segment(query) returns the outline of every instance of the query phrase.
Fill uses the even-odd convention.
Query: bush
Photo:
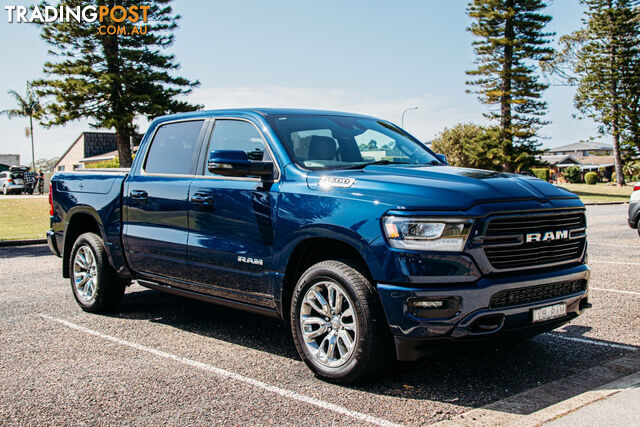
[[[119,159],[117,156],[113,159],[94,163],[95,164],[87,165],[88,168],[120,168]]]
[[[572,183],[579,183],[580,181],[580,176],[581,170],[579,166],[573,166],[566,168],[562,173],[563,177],[565,178],[567,182]]]
[[[536,177],[545,181],[549,181],[550,177],[550,170],[547,168],[533,168],[532,171],[533,173]]]
[[[631,182],[640,180],[640,162],[628,161],[623,166],[623,174],[626,181]]]
[[[586,184],[593,185],[594,185],[598,182],[599,178],[597,173],[595,172],[588,172],[585,176],[585,180]]]
[[[114,159],[105,161],[97,162],[93,164],[89,165],[85,167],[92,168],[120,168],[120,164],[118,155]],[[132,161],[135,157],[135,155],[132,155]]]

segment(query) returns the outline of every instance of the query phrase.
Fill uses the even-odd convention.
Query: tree
[[[9,90],[8,94],[14,98],[17,104],[17,108],[0,111],[0,115],[3,115],[10,119],[20,117],[29,117],[29,122],[28,135],[31,140],[32,162],[32,169],[36,168],[33,131],[33,119],[40,120],[44,114],[44,109],[39,99],[32,89],[31,84],[27,81],[26,93],[24,97],[13,90]]]
[[[623,157],[628,161],[635,157],[640,144],[640,0],[580,0],[587,8],[582,29],[561,38],[561,47],[550,62],[545,67],[545,71],[560,78],[569,84],[576,85],[575,106],[584,115],[600,124],[598,131],[601,135],[609,134],[613,141],[617,185],[624,185]]]
[[[109,14],[101,22],[52,22],[41,26],[41,37],[51,46],[50,53],[58,60],[44,63],[44,71],[46,78],[37,82],[40,94],[55,98],[48,108],[51,117],[47,125],[60,125],[82,118],[91,118],[93,128],[115,128],[119,156],[125,168],[131,165],[130,138],[135,132],[134,118],[140,114],[150,119],[165,114],[202,108],[177,99],[181,95],[188,94],[200,82],[174,76],[172,72],[180,68],[173,55],[162,54],[161,50],[169,47],[173,42],[179,16],[172,13],[171,0],[99,0],[93,3],[98,6],[148,7],[145,28],[135,27],[128,21],[114,22]],[[109,34],[99,29],[104,26],[124,27],[127,34]],[[57,4],[74,7],[86,5],[82,0],[65,0]]]
[[[461,123],[450,129],[448,128],[441,132],[432,143],[432,150],[445,155],[450,165],[460,167],[469,167],[482,169],[501,170],[504,161],[502,149],[502,142],[500,138],[500,129],[497,127],[488,128],[469,123]]]
[[[535,138],[539,128],[548,123],[542,120],[547,108],[546,102],[542,101],[542,95],[548,85],[539,81],[537,66],[533,61],[544,61],[549,59],[553,51],[548,45],[553,34],[543,31],[547,23],[551,21],[551,17],[540,12],[547,6],[543,0],[471,0],[466,13],[475,20],[467,30],[480,39],[473,42],[477,68],[466,73],[477,78],[466,83],[478,89],[468,91],[478,94],[480,102],[493,106],[499,106],[499,110],[492,110],[484,116],[499,122],[504,162],[502,166],[505,171],[515,171],[514,164],[523,160],[516,160],[524,155],[533,158],[538,152],[539,143]]]
[[[44,172],[54,172],[54,168],[58,161],[59,161],[59,157],[53,157],[55,158],[45,159],[40,159],[35,162],[35,170],[41,170]]]

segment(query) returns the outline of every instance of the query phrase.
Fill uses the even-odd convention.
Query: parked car
[[[28,169],[27,167],[19,166],[12,166],[8,171],[4,171],[0,173],[0,189],[5,196],[11,193],[15,193],[19,194],[23,192],[24,188],[24,179],[25,173]]]
[[[586,226],[584,206],[575,194],[535,178],[521,175],[451,167],[439,156],[394,124],[367,116],[321,111],[272,109],[189,112],[153,120],[130,169],[57,173],[51,181],[51,228],[46,235],[52,251],[62,257],[62,274],[69,279],[76,302],[87,312],[114,310],[131,280],[151,288],[288,320],[299,355],[319,378],[344,383],[362,380],[385,368],[391,355],[400,360],[414,360],[429,352],[438,341],[457,342],[510,337],[524,338],[563,325],[590,307],[588,293],[589,267],[586,263]],[[380,160],[364,160],[360,150],[373,141],[386,152]]]
[[[640,183],[636,183],[630,198],[629,208],[628,213],[628,223],[630,227],[638,230],[638,234],[640,235]]]

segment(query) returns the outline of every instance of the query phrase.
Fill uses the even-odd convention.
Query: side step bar
[[[235,301],[191,291],[153,282],[141,279],[137,279],[137,283],[141,286],[177,295],[223,306],[246,311],[280,319],[279,313],[275,310]]]

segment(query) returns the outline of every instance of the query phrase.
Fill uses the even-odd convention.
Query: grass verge
[[[623,202],[628,202],[633,189],[633,187],[629,186],[621,187],[599,183],[595,185],[581,184],[567,184],[563,183],[558,185],[578,195],[583,203],[600,203]]]
[[[49,208],[48,199],[44,197],[8,198],[4,198],[0,195],[0,240],[41,239],[45,237],[45,233],[49,228]]]

